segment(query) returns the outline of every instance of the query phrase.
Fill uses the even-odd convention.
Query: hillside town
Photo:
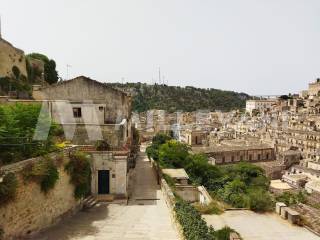
[[[159,67],[159,82],[150,83],[109,81],[84,75],[62,77],[58,70],[59,65],[51,57],[37,52],[27,53],[3,38],[0,18],[0,240],[98,240],[103,239],[128,240],[320,240],[320,78],[314,79],[299,92],[280,95],[264,95],[254,96],[243,92],[186,86],[175,86],[165,83]],[[311,79],[301,79],[307,83]]]

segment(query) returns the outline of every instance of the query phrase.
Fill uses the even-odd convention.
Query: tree
[[[160,165],[164,167],[183,168],[186,166],[189,148],[186,144],[181,143],[175,140],[169,140],[164,144],[160,146],[159,151],[159,159]]]
[[[43,62],[44,64],[44,80],[50,84],[52,84],[58,82],[59,77],[56,68],[56,64],[54,60],[50,59],[46,56],[42,54],[38,53],[32,53],[28,55],[27,54],[27,58],[31,58],[39,60]],[[29,67],[28,74],[34,74],[35,69],[32,71]],[[29,76],[29,78],[32,78],[32,76]]]
[[[56,64],[54,60],[50,60],[49,62],[45,63],[44,68],[44,76],[46,81],[50,84],[52,84],[58,82],[58,72],[56,70]]]
[[[249,201],[250,209],[257,212],[263,212],[268,211],[272,209],[272,200],[270,194],[262,189],[252,189],[249,193]]]

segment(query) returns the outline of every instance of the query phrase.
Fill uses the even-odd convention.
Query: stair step
[[[95,206],[98,202],[93,196],[90,196],[86,198],[83,202],[83,209],[89,209]]]

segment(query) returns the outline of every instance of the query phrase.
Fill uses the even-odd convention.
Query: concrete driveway
[[[284,220],[275,214],[258,214],[251,211],[228,211],[220,215],[203,215],[208,224],[213,226],[216,229],[220,229],[227,225],[240,233],[244,240],[320,240],[320,237],[317,236],[304,228],[292,225],[288,221]]]

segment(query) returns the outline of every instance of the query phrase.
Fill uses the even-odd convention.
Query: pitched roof
[[[119,92],[124,95],[127,96],[129,96],[129,94],[121,90],[110,86],[105,84],[105,83],[97,81],[85,76],[81,75],[81,76],[76,77],[72,79],[60,81],[54,84],[45,87],[42,89],[50,88],[61,85],[66,84],[67,84],[74,81],[83,80],[93,82],[98,85],[99,85],[104,88],[110,89],[114,91]]]

